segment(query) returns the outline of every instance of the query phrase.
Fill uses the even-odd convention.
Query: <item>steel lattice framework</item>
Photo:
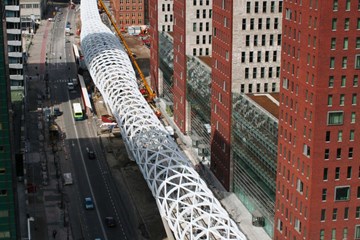
[[[128,151],[139,166],[145,179],[155,198],[161,215],[166,220],[176,239],[246,239],[235,223],[221,205],[191,165],[189,161],[169,135],[139,91],[134,70],[127,54],[119,40],[102,22],[99,14],[96,0],[81,0],[81,18],[82,24],[81,43],[86,63],[95,84],[109,106],[119,125],[121,133]]]

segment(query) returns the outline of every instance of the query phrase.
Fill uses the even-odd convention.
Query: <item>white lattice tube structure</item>
[[[102,22],[99,15],[96,0],[81,0],[81,19],[82,23],[81,36],[81,43],[87,66],[94,82],[109,106],[119,125],[121,133],[131,157],[136,161],[140,168],[144,177],[156,200],[161,216],[165,218],[176,239],[246,239],[235,223],[229,216],[198,174],[192,167],[189,161],[169,135],[148,104],[138,89],[135,72],[125,50],[118,39]]]

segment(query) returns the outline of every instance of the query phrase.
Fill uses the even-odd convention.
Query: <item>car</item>
[[[88,153],[88,158],[91,159],[95,159],[96,157],[95,152],[93,150],[89,150],[87,151]]]
[[[114,218],[112,217],[106,217],[105,219],[105,223],[107,227],[116,227],[116,222]]]
[[[85,200],[85,209],[94,209],[94,205],[93,201],[91,197],[86,197]]]

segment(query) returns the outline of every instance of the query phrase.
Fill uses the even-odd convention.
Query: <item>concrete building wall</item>
[[[174,15],[173,14],[173,4],[174,4],[172,0],[159,0],[158,3],[157,8],[158,14],[158,29],[159,31],[168,32],[172,32],[173,30]]]
[[[281,56],[281,33],[282,25],[281,21],[282,17],[282,1],[243,1],[234,1],[234,11],[233,16],[234,20],[233,35],[233,65],[237,67],[232,67],[232,92],[239,93],[278,92]]]

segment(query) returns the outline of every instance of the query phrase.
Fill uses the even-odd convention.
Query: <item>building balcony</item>
[[[23,55],[22,52],[8,52],[8,56],[11,57],[22,58]]]
[[[18,5],[6,5],[5,8],[5,10],[10,11],[20,11],[20,6]]]
[[[13,64],[9,64],[9,68],[12,69],[23,69],[23,64],[19,63],[11,63]]]
[[[8,45],[11,46],[21,46],[22,44],[21,40],[11,40],[13,41],[8,41]]]
[[[22,75],[9,75],[10,80],[14,80],[23,81],[24,80],[24,76]]]
[[[20,17],[7,17],[6,20],[6,22],[20,23]]]
[[[6,33],[7,31],[7,35],[8,34],[20,35],[21,33],[21,29],[7,29]]]

